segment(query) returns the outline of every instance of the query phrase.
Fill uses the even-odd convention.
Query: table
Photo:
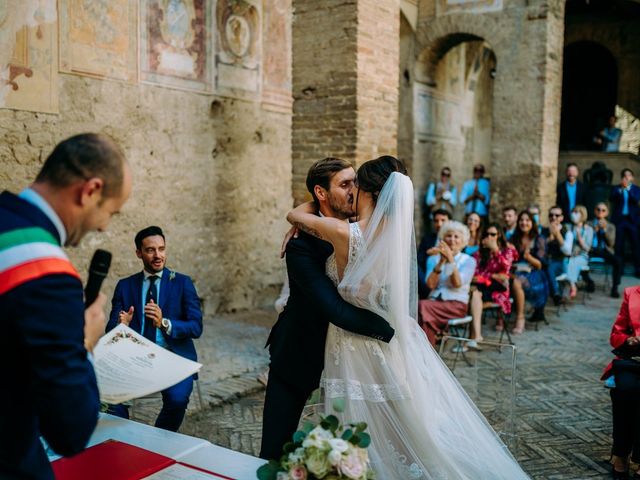
[[[239,480],[255,480],[257,469],[266,462],[261,459],[212,444],[206,440],[160,429],[107,414],[101,412],[98,424],[87,446],[92,446],[103,442],[109,439],[113,439],[155,452],[180,462],[218,473]]]

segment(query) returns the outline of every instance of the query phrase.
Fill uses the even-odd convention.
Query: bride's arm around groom
[[[329,322],[349,331],[387,342],[394,336],[394,330],[383,318],[369,311],[357,308],[342,299],[333,283],[325,273],[325,263],[332,250],[330,244],[301,232],[299,236],[288,243],[286,253],[287,270],[290,284],[290,296],[287,304],[273,328],[267,342],[270,351],[271,361],[263,418],[262,446],[260,456],[265,459],[278,458],[282,455],[282,446],[290,440],[297,427],[305,403],[311,393],[317,388],[324,365],[324,353],[327,330]]]

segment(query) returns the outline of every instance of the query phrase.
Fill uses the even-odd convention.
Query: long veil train
[[[346,399],[345,420],[367,422],[372,436],[371,459],[379,479],[425,479],[512,480],[528,478],[500,439],[429,343],[417,323],[417,286],[416,253],[413,222],[413,186],[409,177],[396,172],[389,177],[380,193],[374,212],[364,232],[360,231],[358,224],[352,224],[349,251],[349,261],[338,287],[342,296],[351,303],[375,312],[388,320],[397,333],[389,345],[353,334],[330,325],[327,341],[323,385],[328,410],[333,398],[341,397]]]

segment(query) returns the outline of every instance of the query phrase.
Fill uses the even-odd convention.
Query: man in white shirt
[[[490,179],[484,178],[485,170],[483,164],[476,164],[473,170],[473,179],[466,181],[461,189],[460,202],[464,205],[465,215],[473,212],[477,213],[480,217],[486,220],[488,215],[490,200]]]

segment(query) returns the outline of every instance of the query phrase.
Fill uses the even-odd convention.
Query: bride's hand
[[[286,248],[291,238],[298,238],[298,234],[299,232],[298,228],[294,227],[291,227],[285,235],[281,247],[280,258],[284,258],[286,250]]]

